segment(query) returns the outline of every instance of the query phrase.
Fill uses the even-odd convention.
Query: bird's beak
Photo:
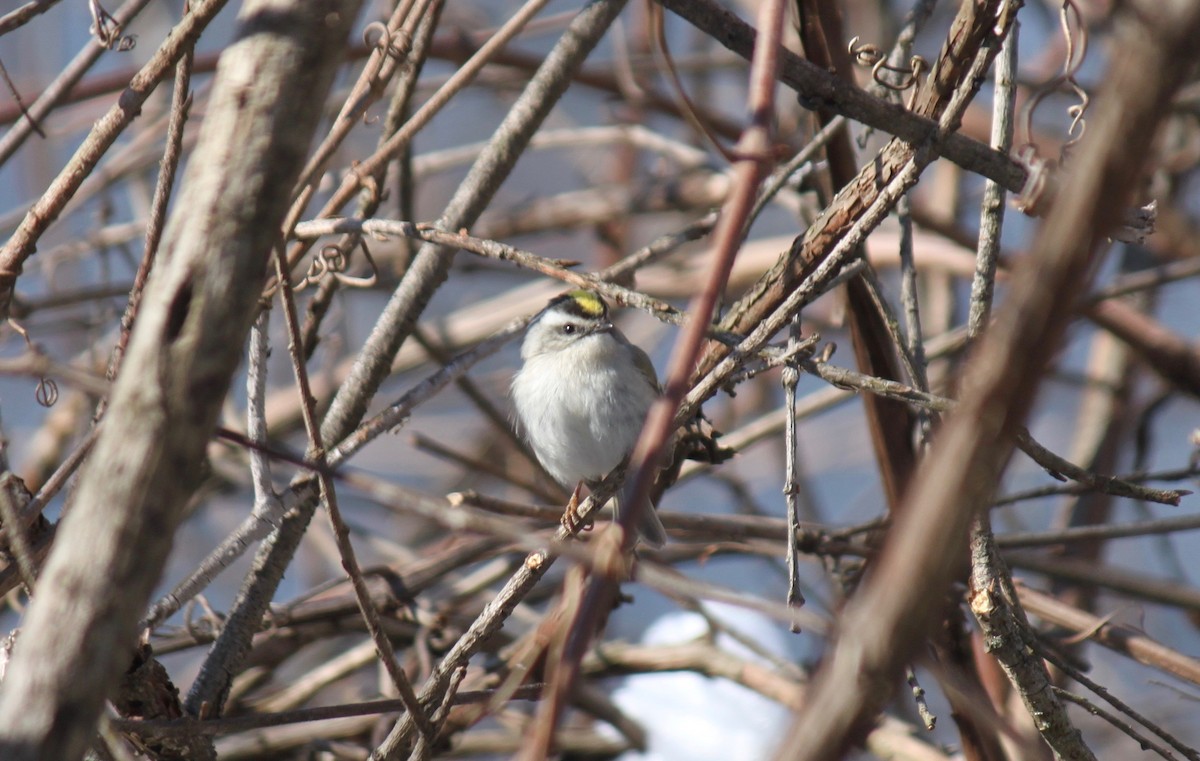
[[[591,333],[611,333],[614,329],[614,325],[610,322],[605,321],[598,324],[592,329]]]

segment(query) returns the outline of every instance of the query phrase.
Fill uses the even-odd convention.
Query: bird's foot
[[[573,535],[581,531],[587,531],[591,529],[593,525],[592,521],[584,521],[578,513],[580,493],[583,485],[582,482],[575,487],[561,519],[561,524],[566,531]]]

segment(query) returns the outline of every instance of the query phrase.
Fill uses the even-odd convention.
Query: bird
[[[628,457],[640,433],[649,410],[661,392],[653,365],[647,353],[629,341],[611,321],[607,303],[593,291],[575,290],[552,299],[530,323],[521,347],[522,366],[512,380],[511,397],[521,431],[539,461],[551,477],[567,488],[575,487],[566,513],[571,516],[583,485],[593,487]],[[659,548],[666,542],[666,533],[652,505],[645,505],[637,529],[644,543]]]

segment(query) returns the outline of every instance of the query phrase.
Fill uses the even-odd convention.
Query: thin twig
[[[0,37],[27,23],[33,18],[40,14],[46,12],[61,0],[30,0],[30,1],[10,12],[0,18]]]
[[[125,95],[96,122],[91,131],[59,174],[29,211],[18,228],[0,251],[0,317],[7,317],[10,311],[13,288],[27,258],[34,253],[37,242],[46,230],[56,219],[76,191],[125,129],[140,112],[141,107],[167,73],[193,46],[196,39],[228,0],[197,0],[189,12],[130,83]],[[6,142],[0,142],[0,164],[8,157]],[[147,0],[132,1],[128,5],[144,4]]]
[[[161,169],[157,178],[149,217],[146,224],[143,256],[138,267],[126,307],[121,319],[119,338],[111,353],[106,375],[110,381],[116,377],[142,297],[144,288],[154,264],[166,219],[167,208],[172,194],[176,174],[182,153],[183,132],[191,106],[190,83],[195,52],[188,48],[177,63],[165,149],[160,163]],[[103,413],[103,402],[97,412],[97,418]]]
[[[619,541],[604,546],[609,555],[600,565],[619,569],[621,555],[627,555],[635,545],[640,511],[651,509],[647,499],[670,437],[677,428],[676,419],[684,400],[719,298],[724,291],[755,197],[772,161],[773,114],[775,75],[781,48],[784,0],[771,0],[760,7],[759,27],[763,32],[751,66],[748,112],[751,121],[733,150],[738,159],[733,171],[733,187],[713,235],[715,255],[706,287],[689,305],[690,317],[672,355],[662,395],[651,408],[629,458],[630,474],[620,494]],[[546,756],[568,696],[576,680],[580,662],[602,616],[606,616],[618,585],[614,579],[607,576],[592,576],[577,613],[570,621],[566,643],[535,721],[535,730],[520,757],[529,761]]]
[[[253,507],[249,516],[197,565],[195,570],[151,606],[138,628],[153,630],[204,590],[223,571],[244,554],[252,543],[264,537],[278,524],[286,510],[283,501],[273,488],[269,458],[262,449],[251,447],[249,451],[251,479],[254,495]],[[247,437],[249,441],[265,445],[267,440],[265,409],[267,362],[269,355],[268,333],[270,309],[262,309],[252,328],[248,344],[247,379]]]
[[[362,614],[379,657],[391,679],[394,686],[424,737],[432,738],[434,729],[406,675],[397,662],[391,642],[383,631],[378,612],[372,602],[357,561],[347,526],[341,516],[332,480],[326,472],[318,470],[321,498],[327,508],[343,567],[351,581]],[[298,387],[306,431],[309,437],[308,458],[323,466],[326,459],[326,448],[321,440],[304,360],[297,310],[281,252],[277,252],[275,263],[289,339],[289,350]]]
[[[1001,252],[1000,237],[1005,211],[1005,187],[989,178],[985,183],[981,208],[981,222],[976,262],[976,272],[972,283],[968,321],[968,329],[973,339],[981,336],[990,316],[998,260]],[[996,87],[994,99],[991,143],[997,150],[1007,154],[1011,147],[1013,137],[1016,88],[1017,46],[1020,27],[1019,22],[1014,22],[997,58],[995,73]]]
[[[453,96],[472,83],[483,68],[530,20],[549,0],[527,0],[524,6],[506,21],[469,60],[458,66],[453,76],[435,93],[392,135],[368,158],[358,163],[355,171],[347,174],[341,185],[324,205],[317,216],[326,217],[334,214],[360,189],[363,177],[372,176],[379,172],[411,143],[413,137],[431,121],[447,104]],[[288,252],[288,272],[306,249],[303,245]],[[302,195],[297,201],[289,215],[293,221],[298,219],[304,207],[300,202],[308,200]]]
[[[785,497],[788,531],[787,571],[788,575],[788,589],[786,599],[789,605],[800,607],[806,601],[799,585],[799,545],[798,541],[800,514],[800,489],[798,468],[796,391],[799,378],[799,369],[793,361],[784,365],[781,375],[781,380],[785,397],[786,425],[784,434],[785,454],[785,470],[783,492]],[[800,336],[800,320],[795,318],[789,332],[789,350],[796,345]],[[794,626],[793,633],[799,633]]]
[[[1093,613],[1081,610],[1026,584],[1017,584],[1015,588],[1023,607],[1045,624],[1061,628],[1122,654],[1137,662],[1157,669],[1195,685],[1200,685],[1200,660],[1167,646],[1145,633],[1098,616]]]
[[[0,166],[6,164],[32,132],[36,132],[52,109],[61,102],[106,50],[90,38],[80,51],[54,80],[29,107],[25,120],[18,121],[0,140]],[[119,27],[125,27],[149,4],[151,0],[128,0],[111,15]],[[5,16],[7,20],[35,3],[29,3],[23,8]]]
[[[1037,647],[1039,654],[1071,677],[1099,695],[1119,711],[1129,716],[1163,740],[1190,761],[1200,761],[1200,754],[1182,743],[1172,735],[1166,732],[1127,704],[1117,699],[1106,689],[1069,664],[1065,659],[1058,658],[1045,647]],[[1172,759],[1176,758],[1167,748],[1142,734],[1129,725],[1080,696],[1058,687],[1051,687],[1056,696],[1080,706],[1093,715],[1103,719],[1134,740],[1143,748],[1149,747],[1165,759]]]

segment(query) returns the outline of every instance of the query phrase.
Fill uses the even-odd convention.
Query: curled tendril
[[[340,271],[334,271],[333,274],[336,279],[345,286],[352,287],[365,288],[374,286],[378,280],[378,268],[366,244],[365,240],[359,239],[358,246],[362,251],[365,259],[371,268],[371,274],[367,277],[352,277],[344,274]]]
[[[59,392],[57,384],[52,378],[42,377],[39,381],[35,390],[35,400],[42,406],[48,408],[53,406],[57,401],[59,397]]]
[[[401,59],[405,57],[411,40],[404,30],[393,32],[384,22],[376,21],[365,26],[363,32],[363,39],[365,44],[370,47],[377,48],[386,56],[396,59]],[[373,39],[373,35],[379,35]]]
[[[1066,47],[1063,77],[1080,102],[1068,108],[1067,113],[1072,118],[1068,130],[1068,140],[1063,147],[1064,152],[1082,139],[1086,129],[1085,113],[1089,104],[1089,96],[1074,78],[1081,66],[1086,55],[1088,44],[1088,34],[1081,15],[1073,0],[1064,0],[1060,13],[1060,20]],[[1073,14],[1077,31],[1073,35],[1071,20]]]
[[[883,52],[878,46],[868,43],[859,43],[860,37],[856,35],[849,42],[848,47],[848,51],[853,58],[855,63],[859,65],[869,66],[884,58]]]
[[[1026,144],[1033,145],[1033,115],[1044,98],[1065,88],[1079,101],[1065,109],[1070,121],[1067,130],[1067,139],[1062,145],[1059,158],[1063,161],[1070,149],[1082,139],[1086,131],[1086,114],[1091,98],[1075,78],[1085,58],[1088,45],[1088,34],[1080,12],[1074,0],[1063,0],[1060,10],[1060,25],[1066,50],[1062,72],[1037,90],[1026,103],[1021,116],[1021,124]]]
[[[362,37],[364,44],[370,47],[378,47],[386,51],[391,47],[391,33],[386,24],[380,21],[375,21],[366,25],[363,30]],[[374,34],[379,36],[373,39]]]
[[[330,273],[341,272],[347,264],[347,259],[341,248],[335,244],[330,244],[323,247],[313,261],[310,271],[315,273],[318,278]]]
[[[1082,88],[1074,87],[1074,91],[1080,99],[1080,103],[1069,107],[1066,113],[1072,118],[1068,130],[1069,139],[1063,146],[1064,151],[1079,142],[1083,137],[1086,131],[1086,123],[1085,114],[1090,101],[1089,96]]]
[[[848,51],[857,65],[871,67],[873,81],[880,86],[896,92],[902,92],[912,88],[919,83],[920,76],[929,70],[928,61],[918,54],[911,57],[907,68],[897,67],[888,63],[886,54],[877,46],[869,43],[859,43],[859,37],[855,36],[849,42]]]
[[[406,56],[411,44],[411,38],[402,30],[395,32],[382,22],[376,21],[365,26],[362,35],[364,44],[372,48],[376,48],[379,54],[370,56],[361,81],[366,82],[371,90],[379,92],[385,84],[380,78],[386,59],[401,60]],[[370,126],[379,122],[379,116],[370,116],[364,109],[361,119],[364,125]]]
[[[56,403],[59,397],[59,392],[57,384],[53,379],[44,376],[39,378],[35,391],[35,399],[42,407],[51,407]],[[9,318],[8,325],[22,337],[29,352],[35,355],[41,355],[39,348],[33,341],[27,330],[14,319]]]
[[[319,282],[331,270],[331,264],[335,267],[342,257],[341,249],[335,244],[327,244],[313,257],[305,274],[293,287],[293,292],[299,292],[311,285]]]
[[[88,5],[92,18],[92,24],[88,29],[106,49],[122,52],[132,50],[136,44],[136,36],[122,34],[122,28],[119,22],[105,9],[100,5],[99,0],[89,0]]]
[[[365,258],[371,269],[370,275],[366,277],[354,277],[344,274],[349,264],[349,259],[343,247],[347,244],[327,244],[314,256],[307,272],[301,283],[296,286],[297,291],[316,283],[326,276],[332,276],[340,283],[348,287],[366,288],[374,286],[378,281],[378,268],[365,242],[360,238],[352,245],[362,249]]]

